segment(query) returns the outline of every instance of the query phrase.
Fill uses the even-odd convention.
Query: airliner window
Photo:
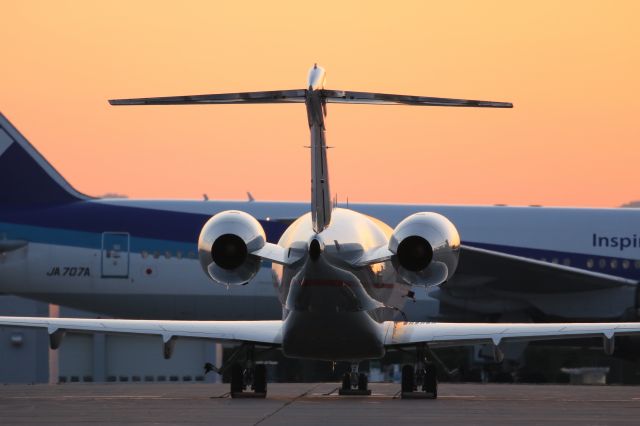
[[[142,258],[145,259],[148,257],[148,252],[145,250],[144,249],[141,253]]]
[[[640,269],[640,260],[636,260],[634,263],[634,267],[637,269]]]
[[[195,253],[191,251],[188,253],[188,257],[193,259],[194,257],[195,259]]]
[[[166,259],[170,259],[171,257],[171,253],[170,251],[166,251],[165,253],[165,257]]]
[[[630,262],[628,260],[624,260],[623,259],[622,264],[623,269],[628,269],[630,266]]]
[[[553,258],[552,261],[552,263],[557,264],[559,263],[559,259],[557,258]]]
[[[176,254],[176,258],[181,259],[182,259],[183,255],[181,251],[177,251]]]
[[[610,263],[611,268],[613,269],[617,269],[618,263],[619,262],[615,259],[612,259]]]
[[[606,266],[606,260],[604,259],[599,259],[598,265],[600,269],[604,269]]]
[[[571,260],[568,258],[564,258],[563,261],[563,265],[568,266],[572,265],[571,264]]]
[[[161,254],[157,251],[154,251],[153,255],[154,259],[158,259],[160,255]]]
[[[592,259],[588,259],[586,265],[589,269],[592,269],[594,265],[594,260]]]

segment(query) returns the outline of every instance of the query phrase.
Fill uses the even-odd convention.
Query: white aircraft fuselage
[[[273,269],[280,300],[284,308],[283,349],[288,356],[317,359],[318,355],[327,360],[380,358],[384,353],[382,322],[393,318],[396,310],[402,310],[411,286],[400,279],[395,272],[390,260],[357,268],[351,266],[345,259],[356,259],[365,251],[387,244],[393,230],[387,225],[361,214],[347,209],[334,209],[330,227],[317,234],[311,228],[311,215],[307,214],[292,224],[277,243],[284,247],[304,247],[317,240],[318,252],[299,265],[289,266],[274,264]]]

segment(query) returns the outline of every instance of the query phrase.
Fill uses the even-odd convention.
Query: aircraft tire
[[[424,381],[423,389],[426,393],[431,394],[433,399],[437,399],[437,390],[438,386],[436,370],[434,364],[428,364],[426,370]]]
[[[363,391],[369,390],[368,389],[368,378],[366,374],[364,373],[360,373],[358,377],[358,390]]]
[[[253,388],[256,393],[266,393],[267,387],[266,368],[264,364],[256,365],[254,372],[254,377]]]
[[[401,388],[401,392],[414,392],[414,381],[415,379],[414,374],[414,370],[413,366],[409,365],[405,365],[402,369]]]
[[[231,368],[231,379],[230,386],[232,395],[235,393],[239,393],[243,391],[243,370],[240,364],[234,363]]]
[[[350,374],[349,372],[345,372],[342,379],[342,390],[350,390],[351,388],[351,379]]]

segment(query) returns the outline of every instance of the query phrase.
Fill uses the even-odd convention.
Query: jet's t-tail
[[[312,224],[314,232],[320,233],[330,225],[332,206],[330,200],[330,190],[326,150],[325,121],[327,103],[346,103],[380,105],[446,106],[451,107],[512,108],[512,103],[501,102],[389,94],[370,92],[331,90],[324,89],[326,74],[324,69],[316,64],[309,71],[306,89],[246,92],[184,96],[119,99],[109,100],[111,105],[168,105],[213,104],[304,103],[306,107],[311,137],[311,204]]]

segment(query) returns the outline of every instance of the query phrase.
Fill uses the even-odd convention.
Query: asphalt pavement
[[[0,425],[49,423],[56,424],[146,424],[291,425],[375,425],[394,426],[420,424],[476,424],[499,425],[560,424],[605,425],[640,424],[640,387],[608,386],[466,384],[440,384],[438,400],[403,400],[399,398],[399,384],[372,383],[372,396],[338,396],[338,383],[304,384],[269,384],[267,399],[231,399],[228,395],[228,385],[199,383],[162,383],[98,384],[71,383],[58,385],[0,385]]]

